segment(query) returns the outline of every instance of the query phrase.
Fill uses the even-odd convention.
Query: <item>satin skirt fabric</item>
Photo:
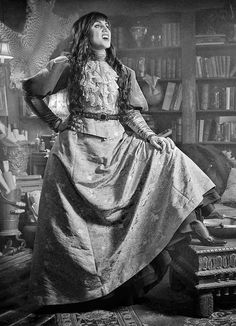
[[[95,136],[80,134],[67,129],[59,135],[49,157],[45,173],[39,211],[39,217],[32,265],[31,282],[31,297],[40,305],[68,304],[96,299],[107,295],[130,279],[151,262],[168,244],[178,228],[186,218],[201,202],[205,193],[214,187],[213,182],[181,151],[177,147],[169,153],[156,151],[149,143],[132,134],[128,135],[123,128],[115,130],[113,137],[105,140]]]

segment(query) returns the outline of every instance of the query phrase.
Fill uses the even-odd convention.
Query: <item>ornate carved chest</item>
[[[208,317],[214,311],[214,299],[218,296],[231,296],[236,303],[236,239],[228,239],[226,245],[222,247],[211,247],[199,245],[196,242],[189,245],[183,244],[177,246],[174,256],[170,272],[170,281],[171,287],[175,290],[182,290],[184,289],[193,293],[196,298],[196,302],[199,316]]]

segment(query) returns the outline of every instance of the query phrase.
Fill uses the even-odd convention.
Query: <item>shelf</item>
[[[195,114],[200,115],[210,115],[227,116],[236,116],[236,110],[204,110],[206,111],[202,110],[199,110],[195,112],[197,113]]]
[[[173,82],[178,83],[182,82],[182,80],[178,78],[167,78],[163,79],[159,79],[158,82],[160,83],[164,83]],[[143,82],[144,80],[144,78],[143,77],[139,77],[138,75],[137,80],[139,82]]]
[[[198,144],[209,145],[222,145],[226,146],[224,145],[230,145],[228,146],[234,145],[235,147],[236,143],[236,142],[227,142],[221,141],[223,142],[215,141],[207,141],[205,142],[198,142]]]
[[[199,45],[201,44],[196,45],[196,51],[200,51],[211,50],[209,51],[216,50],[225,50],[223,51],[232,50],[236,50],[236,43],[225,43],[223,44],[209,44]]]
[[[179,83],[177,82],[182,82],[182,79],[173,78],[167,79],[168,78],[164,79],[159,79],[158,82],[163,83],[172,82],[174,82]]]
[[[172,111],[158,110],[158,109],[155,111],[150,111],[141,113],[144,115],[146,114],[147,115],[161,115],[159,114],[164,115],[181,115],[182,113],[182,111]],[[153,109],[155,109],[155,107],[149,106]]]
[[[235,83],[236,81],[236,77],[209,77],[207,78],[196,78],[196,82],[206,82],[204,83],[209,82],[233,82]]]
[[[169,51],[181,51],[181,47],[143,47],[139,48],[137,47],[135,48],[118,48],[117,51],[119,53],[125,53],[129,52],[133,53],[133,52],[137,53],[142,52],[155,52],[165,53]]]

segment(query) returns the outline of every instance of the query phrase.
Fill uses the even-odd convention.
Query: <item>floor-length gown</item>
[[[170,153],[158,151],[150,144],[134,133],[127,132],[119,120],[102,121],[81,117],[77,131],[66,129],[59,134],[50,154],[46,168],[40,204],[38,225],[32,267],[31,289],[33,297],[39,305],[63,304],[87,301],[107,295],[130,279],[151,262],[168,244],[178,228],[186,218],[201,202],[205,193],[214,187],[213,183],[198,167],[195,163],[176,147]],[[101,112],[105,110],[110,114],[116,114],[119,110],[116,105],[118,90],[116,74],[105,61],[89,61],[87,65],[86,79],[82,80],[85,91],[85,111]],[[64,58],[52,61],[46,70],[31,78],[32,96],[46,96],[57,84],[69,62]],[[134,77],[132,77],[132,105],[145,108],[145,101]]]

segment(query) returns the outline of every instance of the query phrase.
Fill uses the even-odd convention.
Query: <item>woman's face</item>
[[[90,41],[93,49],[98,50],[106,49],[110,47],[111,43],[111,33],[109,23],[104,20],[99,20],[95,21],[90,30]]]

